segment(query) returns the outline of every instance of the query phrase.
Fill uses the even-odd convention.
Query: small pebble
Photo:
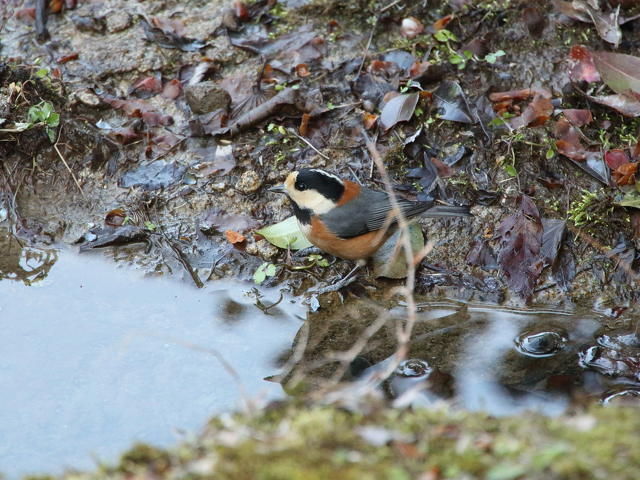
[[[256,172],[252,170],[248,170],[243,173],[238,181],[236,185],[236,189],[241,192],[247,194],[254,192],[260,188],[262,182],[259,176]]]

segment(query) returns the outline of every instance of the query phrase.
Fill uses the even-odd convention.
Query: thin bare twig
[[[403,247],[407,265],[407,278],[404,287],[400,287],[395,290],[403,295],[407,304],[407,323],[403,326],[399,321],[397,332],[398,341],[399,345],[396,351],[394,362],[391,362],[385,374],[390,375],[401,361],[405,359],[408,351],[408,346],[413,328],[417,320],[417,308],[413,293],[415,286],[415,273],[414,256],[409,233],[409,224],[400,208],[387,171],[380,155],[374,142],[370,140],[364,131],[362,131],[366,146],[380,174],[391,202],[393,214],[401,232],[399,240]]]
[[[69,166],[64,157],[61,153],[58,147],[59,140],[62,132],[62,126],[60,126],[57,139],[53,146],[56,152],[73,179],[82,196],[85,197],[84,193],[80,184],[75,175]]]
[[[297,138],[305,143],[323,158],[326,160],[331,160],[329,157],[321,152],[306,139],[302,136],[298,134],[295,130],[290,128],[288,132],[292,134]]]

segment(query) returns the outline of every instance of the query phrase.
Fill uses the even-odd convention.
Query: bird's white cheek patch
[[[294,200],[300,207],[312,210],[313,213],[317,215],[321,215],[326,213],[333,209],[336,205],[335,203],[318,192],[314,190],[308,190],[304,191],[296,191],[295,194],[291,195]]]

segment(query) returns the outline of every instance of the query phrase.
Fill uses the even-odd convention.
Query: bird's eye
[[[307,189],[307,187],[305,183],[299,182],[296,185],[296,189],[300,191],[303,191]]]

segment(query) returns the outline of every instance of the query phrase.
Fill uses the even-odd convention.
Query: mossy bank
[[[60,477],[68,480],[152,478],[163,479],[379,479],[455,479],[478,478],[496,480],[519,479],[635,479],[640,465],[640,450],[637,445],[640,417],[636,408],[618,406],[593,407],[587,411],[557,418],[551,418],[532,413],[500,418],[442,408],[411,410],[393,410],[371,406],[366,414],[354,413],[335,407],[302,407],[287,402],[255,415],[216,416],[198,438],[169,450],[163,450],[145,445],[137,445],[123,455],[117,465],[102,466],[92,472],[67,474]],[[42,479],[55,477],[30,477]]]

